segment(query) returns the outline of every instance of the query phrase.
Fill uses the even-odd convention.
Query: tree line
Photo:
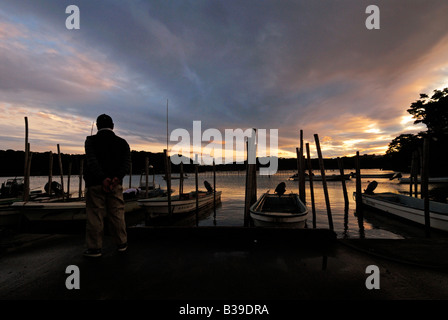
[[[132,173],[136,175],[145,173],[145,168],[146,158],[148,158],[148,164],[153,167],[149,170],[149,174],[155,173],[160,174],[165,173],[164,153],[155,153],[143,151],[131,151],[132,169]],[[5,177],[18,177],[24,175],[24,163],[25,151],[4,150],[0,150],[0,176]],[[50,152],[33,152],[30,171],[30,176],[49,176]],[[67,176],[69,168],[71,175],[79,175],[81,162],[85,156],[78,154],[67,154],[61,153],[62,173]],[[360,162],[362,168],[376,168],[391,169],[383,155],[363,155]],[[278,170],[297,170],[297,159],[293,158],[278,158]],[[246,164],[233,163],[216,165],[216,171],[244,171],[246,168]],[[355,165],[355,157],[341,157],[347,173],[354,171]],[[52,174],[55,176],[60,175],[59,155],[52,152]],[[338,169],[337,158],[325,158],[324,163],[325,169]],[[191,159],[187,159],[187,164],[182,165],[184,172],[193,173],[195,169],[195,165]],[[197,168],[199,172],[210,171],[214,170],[212,166],[201,165]],[[318,170],[319,166],[318,159],[311,159],[312,170]],[[171,172],[176,173],[180,173],[180,165],[171,164]],[[262,166],[257,162],[258,167]]]
[[[401,134],[392,140],[389,145],[385,157],[393,169],[401,171],[409,171],[414,152],[417,153],[417,158],[421,161],[424,139],[426,138],[429,143],[429,174],[432,176],[448,176],[448,88],[441,90],[434,90],[431,97],[426,94],[420,94],[420,98],[411,104],[407,111],[415,119],[414,124],[422,124],[426,125],[426,131],[422,131],[416,134]]]

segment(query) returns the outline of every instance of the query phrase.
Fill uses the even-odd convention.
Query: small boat
[[[150,218],[156,218],[167,217],[171,212],[171,215],[180,215],[195,212],[196,208],[196,199],[198,199],[198,208],[201,209],[213,205],[215,199],[216,203],[220,203],[222,191],[199,191],[196,195],[196,190],[189,193],[184,193],[181,195],[175,195],[171,197],[171,211],[168,211],[169,205],[167,196],[148,199],[142,199],[138,200],[139,205],[145,209]]]
[[[9,198],[16,197],[24,193],[24,178],[10,178],[3,182],[0,189],[0,198]]]
[[[428,183],[431,184],[444,184],[448,183],[448,177],[429,177],[428,179]],[[404,183],[409,184],[411,180],[410,177],[405,177],[407,178],[401,178],[399,179],[399,183],[406,184]],[[417,180],[418,183],[421,183],[421,177],[418,177]]]
[[[172,180],[179,180],[181,178],[180,174],[176,175],[171,175],[170,178]],[[184,178],[182,179],[188,179],[188,175],[186,174],[185,173],[182,177]],[[166,176],[164,174],[163,179],[166,180]]]
[[[350,180],[351,176],[351,174],[344,174],[343,176],[339,174],[331,174],[329,175],[325,175],[326,182],[327,181],[335,181]],[[322,181],[323,179],[321,175],[314,175],[313,173],[313,181]],[[298,181],[299,179],[299,177],[297,173],[295,174],[289,178],[289,180]],[[305,180],[309,180],[309,175],[307,174],[305,174]]]
[[[402,176],[398,174],[400,173],[391,173],[373,174],[362,174],[361,172],[361,178],[387,178],[391,180],[395,179],[397,177]],[[356,177],[356,173],[352,171],[351,175],[354,179]]]
[[[304,228],[306,223],[308,213],[308,209],[300,200],[297,193],[284,194],[284,189],[283,192],[278,193],[269,193],[269,191],[263,194],[250,208],[250,215],[256,227],[276,227],[299,228]]]
[[[387,192],[385,193],[374,193],[371,187],[368,193],[364,192],[362,195],[362,203],[367,206],[398,217],[423,225],[425,225],[424,203],[424,199],[415,198],[405,195]],[[432,228],[444,231],[448,231],[448,204],[434,201],[429,201],[430,219],[430,226]]]
[[[30,221],[81,221],[86,219],[86,203],[84,197],[80,198],[62,199],[59,197],[48,197],[42,196],[29,201],[16,201],[10,205],[10,209],[14,210],[18,213],[23,215]],[[125,203],[125,214],[131,213],[140,209],[137,201],[146,195],[144,191],[134,193],[134,190],[138,191],[138,189],[131,189],[133,188],[123,191],[123,196]],[[147,197],[157,197],[167,193],[164,191],[158,188],[151,190]]]

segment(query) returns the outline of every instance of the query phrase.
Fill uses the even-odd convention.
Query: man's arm
[[[96,157],[95,153],[94,144],[91,138],[89,137],[88,136],[85,142],[85,150],[87,166],[89,169],[89,174],[95,176],[98,180],[102,181],[106,178],[105,174]]]
[[[121,181],[123,179],[125,175],[129,174],[130,167],[131,161],[131,157],[130,148],[128,144],[125,140],[123,140],[121,156],[120,157],[120,164],[117,179],[118,177]]]

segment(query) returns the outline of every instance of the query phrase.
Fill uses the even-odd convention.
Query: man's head
[[[105,114],[100,114],[102,115],[99,115],[96,121],[98,131],[99,130],[105,128],[113,129],[114,128],[114,124],[111,117]]]

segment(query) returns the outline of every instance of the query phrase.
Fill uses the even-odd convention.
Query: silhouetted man
[[[111,227],[110,231],[119,252],[127,250],[127,237],[125,220],[124,215],[124,202],[123,195],[122,180],[129,171],[130,165],[130,148],[126,140],[119,137],[113,132],[114,124],[110,116],[103,114],[98,117],[96,122],[98,131],[96,135],[88,136],[85,142],[86,163],[84,177],[86,188],[86,212],[87,216],[86,229],[86,239],[87,249],[84,253],[85,256],[94,257],[100,257],[102,254],[102,250],[104,230],[104,219],[107,215]]]

